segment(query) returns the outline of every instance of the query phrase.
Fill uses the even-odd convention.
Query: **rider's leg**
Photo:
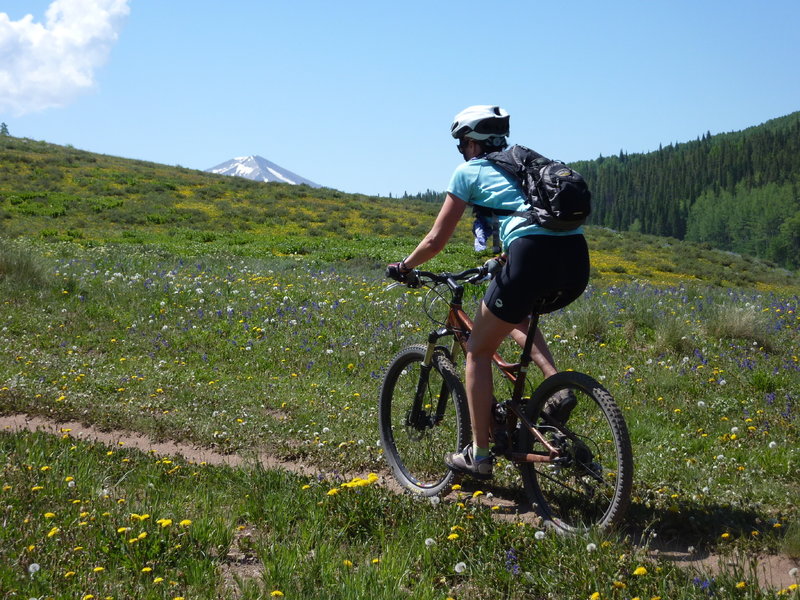
[[[466,389],[475,446],[488,450],[491,425],[491,409],[493,396],[492,357],[504,339],[515,326],[502,320],[489,311],[485,304],[481,303],[480,308],[476,316],[467,346],[466,361]]]
[[[531,350],[531,357],[533,361],[540,369],[546,378],[557,373],[557,370],[554,359],[544,338],[539,328],[537,327],[534,338],[534,343]],[[527,336],[529,320],[526,319],[515,327],[511,332],[511,336],[517,343],[520,347],[524,347]]]

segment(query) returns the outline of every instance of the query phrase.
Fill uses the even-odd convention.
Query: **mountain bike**
[[[546,298],[541,298],[533,305],[527,337],[518,362],[508,363],[496,352],[492,362],[511,388],[510,398],[493,402],[493,455],[510,461],[507,469],[520,475],[525,498],[547,524],[569,532],[595,526],[603,529],[620,523],[630,503],[633,473],[632,451],[625,419],[611,394],[591,376],[574,371],[564,371],[544,379],[534,389],[528,378],[533,339]],[[463,309],[464,282],[481,283],[499,269],[496,260],[456,274],[414,270],[416,287],[426,288],[425,312],[436,324],[424,344],[415,344],[401,350],[392,360],[382,381],[379,404],[380,437],[385,456],[398,482],[410,491],[427,497],[445,493],[461,478],[444,464],[444,454],[462,450],[471,440],[471,428],[465,390],[456,367],[465,351],[473,323]],[[579,400],[564,424],[542,411],[548,399],[567,390]],[[432,312],[437,301],[445,301],[449,307],[446,317],[439,322]]]

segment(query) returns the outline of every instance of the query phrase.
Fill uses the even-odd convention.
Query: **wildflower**
[[[588,543],[586,547],[586,551],[590,553],[596,551],[597,547],[596,544],[592,543]]]
[[[540,540],[545,538],[547,532],[540,530],[534,534],[535,539]]]
[[[721,535],[721,538],[726,540],[730,538],[730,533],[729,533],[726,532]]]
[[[460,562],[455,565],[454,569],[456,573],[462,573],[467,569],[467,565],[463,562]]]
[[[633,575],[640,576],[646,575],[648,572],[646,568],[642,566],[640,566],[633,571]]]
[[[31,563],[28,567],[28,571],[31,576],[32,576],[37,573],[40,569],[41,568],[39,564],[37,563]]]
[[[327,493],[328,496],[333,496],[339,493],[339,489],[338,488],[334,488],[330,490]]]
[[[141,569],[142,574],[143,573],[148,573],[152,571],[152,568],[150,567],[145,567]]]
[[[125,533],[129,531],[130,531],[130,527],[120,527],[117,529],[117,533]]]
[[[192,523],[192,521],[188,519],[183,519],[185,520],[180,521],[179,525],[183,527],[187,527],[191,525]]]
[[[163,519],[159,519],[155,522],[158,524],[163,528],[165,528],[171,525],[172,525],[173,521],[171,519],[161,518]]]
[[[51,512],[47,512],[43,515],[45,519],[50,519],[55,517],[56,515],[53,513]]]
[[[449,540],[456,540],[459,538],[459,534],[455,533],[451,533],[447,538]]]
[[[371,562],[375,565],[379,564],[382,561],[378,558],[373,558]]]
[[[624,582],[616,580],[611,584],[616,588],[619,589],[625,589],[627,586]]]
[[[56,527],[54,527],[48,532],[47,536],[48,538],[56,535],[61,532],[60,528]]]
[[[348,568],[353,567],[353,565],[352,561],[346,559],[344,560],[343,561],[343,565]]]
[[[93,572],[98,573],[99,573],[105,570],[105,568],[101,566],[100,566],[93,568]]]
[[[736,588],[739,589],[744,589],[746,586],[747,585],[745,581],[741,581],[736,584]]]
[[[432,538],[427,538],[424,543],[425,543],[425,545],[429,547],[435,544],[436,543],[434,539]]]
[[[474,498],[476,498],[484,494],[484,492],[478,490],[474,492],[472,496]]]
[[[601,598],[601,596],[599,592],[595,592],[590,596],[589,600],[600,600]]]
[[[273,590],[270,594],[270,596],[275,597],[282,597],[285,595],[279,590]]]

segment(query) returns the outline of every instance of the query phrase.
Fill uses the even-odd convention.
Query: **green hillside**
[[[630,154],[620,151],[619,155],[575,163],[574,167],[586,177],[593,192],[594,212],[591,219],[593,223],[621,230],[635,231],[708,243],[719,248],[760,256],[791,268],[800,267],[800,111],[739,132],[703,136],[695,141],[668,145],[646,154]]]
[[[381,198],[279,183],[265,183],[141,161],[103,155],[31,140],[4,136],[0,138],[0,238],[24,237],[44,241],[72,241],[84,245],[111,243],[142,243],[183,248],[187,244],[199,244],[196,254],[217,251],[256,256],[305,255],[323,260],[374,259],[376,268],[410,251],[429,228],[438,209],[438,203],[410,198]],[[609,282],[638,280],[667,285],[690,281],[717,285],[755,287],[763,290],[796,288],[800,282],[798,275],[748,256],[713,250],[708,244],[696,244],[630,232],[620,233],[604,228],[590,227],[587,233],[592,250],[593,278]],[[474,262],[469,219],[464,218],[456,233],[455,241],[433,262],[434,267],[456,268]]]

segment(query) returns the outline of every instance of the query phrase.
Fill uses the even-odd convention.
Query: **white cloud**
[[[123,21],[129,12],[128,0],[54,0],[47,9],[44,24],[35,22],[30,14],[17,21],[10,20],[8,14],[0,12],[0,113],[8,111],[17,116],[67,104],[75,97],[93,86],[95,71],[106,62],[112,46],[116,41]]]

